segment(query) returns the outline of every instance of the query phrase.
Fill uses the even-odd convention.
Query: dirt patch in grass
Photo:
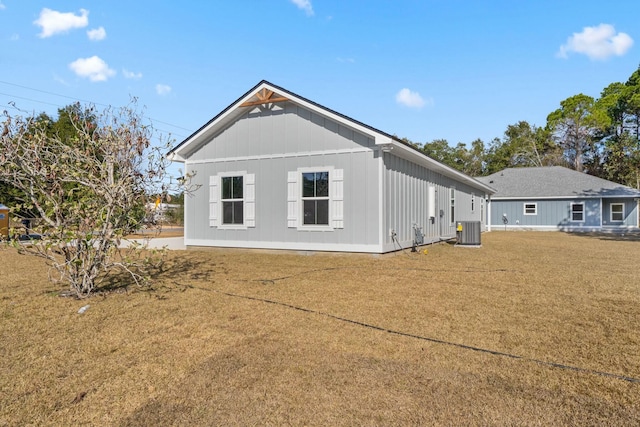
[[[637,267],[640,251],[638,241],[558,233],[498,232],[483,234],[483,248],[475,249],[442,245],[427,247],[427,254],[406,252],[385,256],[318,254],[312,256],[244,251],[173,251],[151,288],[121,287],[119,293],[107,293],[82,301],[57,297],[60,288],[47,282],[47,269],[38,259],[21,256],[10,249],[0,250],[0,361],[0,425],[402,425],[409,424],[486,425],[632,425],[640,420],[640,273]],[[88,303],[90,307],[81,315],[77,310]]]

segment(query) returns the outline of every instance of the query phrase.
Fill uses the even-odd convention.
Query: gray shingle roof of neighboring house
[[[548,167],[509,168],[488,176],[475,178],[479,181],[494,188],[496,192],[492,197],[493,199],[510,198],[554,198],[565,197],[570,198],[579,197],[583,198],[588,197],[598,198],[603,197],[640,197],[640,191],[630,187],[560,166],[552,166]]]

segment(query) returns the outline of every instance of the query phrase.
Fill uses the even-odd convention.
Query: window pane
[[[616,221],[623,221],[624,219],[624,205],[622,204],[612,204],[611,207],[611,220]]]
[[[303,182],[302,197],[315,197],[315,173],[302,173]]]
[[[306,225],[329,225],[329,200],[303,200],[303,223]]]
[[[233,224],[243,224],[243,202],[241,201],[235,201],[237,202],[232,202],[233,204]]]
[[[315,200],[303,200],[303,222],[305,225],[314,224],[316,223],[316,205]]]
[[[232,191],[232,198],[237,199],[242,199],[243,197],[243,179],[242,175],[237,177],[232,177],[233,186]]]
[[[571,206],[572,214],[572,220],[577,221],[582,221],[583,219],[583,212],[584,206],[581,204],[575,204]]]
[[[243,201],[236,201],[234,202],[223,202],[223,224],[243,224]]]
[[[223,202],[223,224],[233,224],[233,202]]]
[[[222,177],[222,199],[231,199],[232,197],[232,177]]]
[[[330,173],[326,172],[315,173],[316,177],[316,192],[315,197],[329,197],[329,174]]]
[[[316,200],[316,224],[327,225],[329,224],[329,200]]]

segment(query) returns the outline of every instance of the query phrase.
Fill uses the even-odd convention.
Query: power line
[[[48,91],[0,80],[0,83],[20,88],[68,99],[105,107],[109,107],[109,105],[92,101],[72,97]],[[49,102],[36,100],[35,99],[12,95],[0,92],[0,95],[3,95],[16,98],[58,107],[62,107],[58,104],[54,104]],[[161,123],[166,125],[192,133],[194,130],[189,129],[170,123],[149,117],[153,122]],[[168,133],[172,133],[169,131],[158,129]],[[184,135],[175,134],[175,135],[184,137]]]

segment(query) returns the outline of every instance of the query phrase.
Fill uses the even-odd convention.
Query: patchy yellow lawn
[[[47,282],[47,270],[40,260],[18,255],[11,249],[0,249],[0,425],[391,425],[422,424],[471,425],[632,425],[640,421],[640,241],[627,237],[518,232],[484,233],[482,249],[456,247],[446,244],[427,247],[427,254],[404,252],[378,257],[367,255],[301,254],[229,250],[172,252],[151,288],[128,287],[81,301],[57,296],[61,288]],[[81,315],[77,311],[88,303],[90,307]]]

